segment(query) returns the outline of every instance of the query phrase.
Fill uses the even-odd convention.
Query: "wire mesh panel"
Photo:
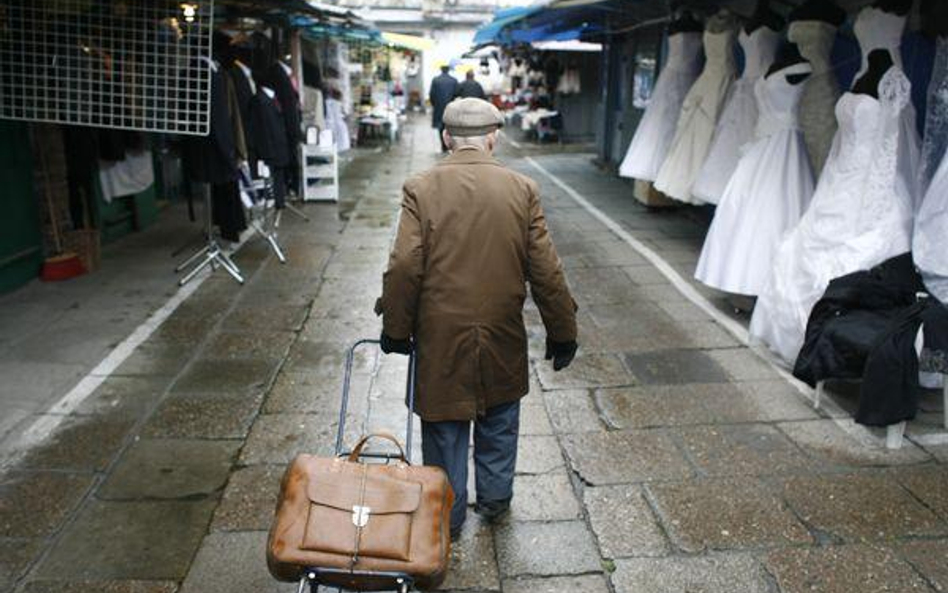
[[[182,2],[162,0],[4,0],[0,5],[0,118],[61,123],[173,133],[207,134],[209,130],[210,66],[205,58],[211,55],[213,0]]]

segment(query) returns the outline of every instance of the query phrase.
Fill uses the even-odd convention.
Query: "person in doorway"
[[[487,99],[483,86],[475,80],[475,75],[473,70],[466,71],[465,80],[458,85],[457,96],[463,98],[470,98]]]
[[[445,109],[443,138],[452,153],[433,168],[406,180],[396,239],[383,280],[383,292],[375,311],[383,316],[382,351],[408,354],[415,347],[417,358],[416,411],[422,419],[423,463],[444,468],[456,494],[451,516],[451,533],[457,536],[466,517],[467,498],[468,448],[473,422],[477,496],[475,511],[490,522],[507,512],[511,503],[519,426],[520,400],[529,390],[527,339],[522,313],[528,283],[547,332],[545,357],[557,372],[570,364],[577,350],[576,306],[548,230],[535,181],[503,166],[491,156],[504,118],[496,107],[482,99],[464,98],[451,102]]]
[[[445,144],[442,136],[443,128],[443,116],[446,106],[456,97],[458,88],[458,83],[456,79],[449,74],[450,68],[447,64],[441,67],[441,74],[437,76],[432,80],[429,92],[429,99],[432,106],[432,127],[438,130],[441,141],[442,152],[447,152],[448,148]]]

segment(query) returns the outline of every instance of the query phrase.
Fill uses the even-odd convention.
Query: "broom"
[[[41,147],[38,151],[40,155],[42,176],[45,198],[52,228],[55,254],[45,260],[41,268],[40,277],[43,281],[57,281],[66,280],[81,275],[86,272],[77,254],[72,252],[64,252],[59,226],[58,215],[53,203],[48,167],[45,153]]]

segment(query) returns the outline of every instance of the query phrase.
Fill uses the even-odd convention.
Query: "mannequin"
[[[709,203],[718,204],[731,177],[735,170],[742,155],[742,146],[755,139],[755,127],[758,116],[758,108],[754,85],[773,61],[780,41],[780,31],[784,25],[783,19],[768,8],[767,0],[761,0],[753,17],[747,21],[737,38],[744,56],[744,68],[739,79],[734,84],[716,127],[713,141],[692,190],[692,194],[696,199]]]
[[[683,202],[699,204],[703,201],[693,195],[692,190],[710,150],[715,130],[736,74],[734,47],[737,29],[733,16],[726,11],[721,11],[708,21],[703,40],[706,58],[704,68],[684,99],[671,146],[655,180],[655,188],[672,198]]]
[[[619,169],[619,176],[645,181],[654,181],[670,147],[684,99],[699,74],[701,47],[701,26],[690,13],[685,12],[669,24],[667,40],[668,52],[657,78],[651,98],[631,141]]]
[[[791,43],[784,46],[775,60],[765,74],[766,79],[775,73],[786,69],[796,64],[807,62],[807,60],[800,54],[798,45]],[[804,73],[790,73],[786,74],[787,82],[794,85],[802,83],[811,76],[809,71]]]
[[[814,174],[819,177],[829,152],[837,127],[835,106],[840,94],[839,84],[830,62],[830,56],[838,27],[845,19],[845,12],[829,0],[809,0],[790,13],[787,40],[797,45],[802,56],[811,64],[812,74],[806,83],[800,103],[800,127],[803,133]]]
[[[774,31],[780,31],[785,27],[785,23],[784,19],[770,8],[768,0],[758,0],[754,14],[744,23],[744,29],[745,33],[750,34],[762,27],[766,27]]]
[[[866,94],[878,99],[878,91],[879,83],[884,75],[894,64],[892,57],[888,50],[882,49],[876,49],[869,53],[867,58],[868,62],[868,69],[860,78],[856,80],[852,88],[852,92],[858,94]]]

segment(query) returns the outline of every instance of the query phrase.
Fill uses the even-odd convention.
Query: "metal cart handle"
[[[335,456],[343,455],[343,444],[352,372],[356,350],[361,346],[369,344],[380,345],[380,339],[360,339],[348,349],[346,357],[342,399],[340,407],[339,424],[335,447]],[[417,358],[417,347],[412,343],[409,359],[409,364],[406,389],[406,398],[408,407],[406,437],[405,441],[404,458],[411,460],[414,408],[416,380]],[[363,454],[363,456],[375,456],[370,454]]]

